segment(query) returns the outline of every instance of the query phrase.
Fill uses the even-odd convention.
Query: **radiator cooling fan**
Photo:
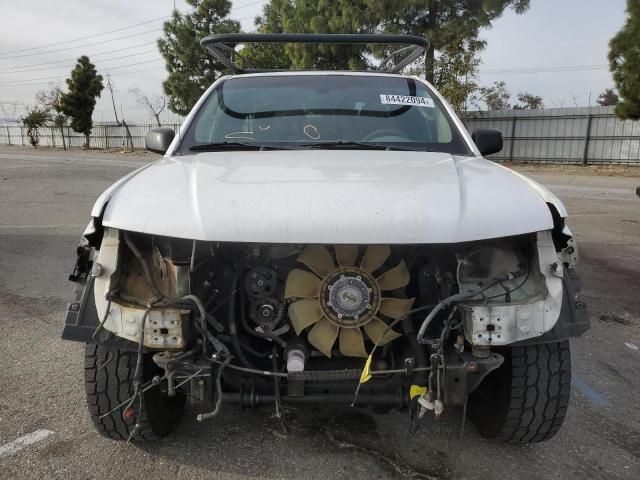
[[[332,348],[338,338],[340,352],[345,356],[358,357],[367,357],[362,329],[371,341],[384,345],[401,336],[391,329],[387,330],[387,324],[382,318],[397,319],[410,312],[414,299],[390,298],[382,297],[382,293],[401,289],[409,283],[410,276],[404,260],[392,268],[378,274],[391,252],[389,246],[370,246],[366,248],[360,262],[356,265],[360,253],[357,246],[336,245],[334,257],[325,246],[307,246],[297,260],[311,270],[293,269],[288,275],[285,287],[285,298],[292,302],[287,310],[295,332],[299,335],[305,328],[312,326],[307,335],[308,341],[327,357],[331,357]]]

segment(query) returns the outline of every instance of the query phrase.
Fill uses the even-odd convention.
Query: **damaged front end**
[[[548,231],[490,240],[452,244],[408,245],[299,245],[202,242],[136,233],[105,228],[94,251],[88,243],[81,246],[73,278],[78,284],[76,301],[69,305],[62,338],[138,354],[138,364],[152,363],[157,374],[146,379],[142,368],[136,370],[132,395],[113,406],[126,411],[146,389],[155,388],[167,397],[184,396],[204,408],[200,421],[217,414],[223,402],[238,404],[245,409],[271,404],[280,415],[283,404],[320,403],[371,405],[409,410],[412,432],[427,410],[439,415],[449,405],[462,405],[488,374],[502,366],[504,347],[557,341],[581,334],[589,326],[573,271],[576,259],[575,246],[567,233]]]

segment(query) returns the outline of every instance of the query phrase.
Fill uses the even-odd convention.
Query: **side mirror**
[[[474,130],[472,134],[472,138],[474,142],[483,156],[489,155],[501,151],[503,147],[503,139],[500,130],[480,128]]]
[[[155,153],[161,154],[165,154],[175,136],[174,130],[170,128],[155,128],[146,133],[145,140],[145,148]]]

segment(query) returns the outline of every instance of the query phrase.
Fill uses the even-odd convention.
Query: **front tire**
[[[125,420],[122,409],[116,410],[103,418],[99,418],[134,394],[134,378],[137,353],[115,349],[108,349],[96,344],[87,344],[85,348],[85,387],[87,403],[90,415],[96,430],[105,437],[116,440],[131,440],[135,441],[148,440],[156,440],[165,436],[173,430],[182,416],[185,405],[185,396],[179,393],[174,397],[168,397],[161,390],[160,385],[149,390],[142,395],[142,405],[138,398],[132,405],[133,409]],[[154,364],[147,354],[143,360],[143,385],[157,375],[162,375],[162,370]],[[131,435],[136,424],[141,427]]]
[[[502,353],[505,357],[505,362],[501,367],[487,376],[476,390],[469,397],[468,410],[469,416],[483,437],[508,444],[525,444],[545,441],[553,437],[561,427],[566,414],[570,396],[571,366],[569,340],[560,342],[511,348]]]

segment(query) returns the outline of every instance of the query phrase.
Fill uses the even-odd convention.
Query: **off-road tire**
[[[138,442],[145,440],[158,440],[172,431],[182,416],[185,404],[185,396],[180,393],[174,397],[167,397],[158,386],[143,393],[141,412],[139,398],[133,404],[135,415],[125,421],[122,410],[117,410],[101,419],[100,417],[132,396],[134,392],[134,378],[137,356],[137,352],[108,349],[96,344],[87,344],[85,348],[85,387],[88,409],[95,428],[104,436],[116,440],[129,440],[136,424],[140,425],[131,440]],[[156,375],[162,375],[162,371],[153,362],[149,356],[145,355],[143,365],[143,384]]]
[[[468,410],[470,418],[484,437],[500,442],[512,444],[525,444],[545,441],[553,437],[558,431],[562,424],[566,414],[570,395],[571,365],[569,340],[561,342],[509,348],[499,352],[505,356],[505,362],[501,367],[487,376],[476,390],[469,397]]]

